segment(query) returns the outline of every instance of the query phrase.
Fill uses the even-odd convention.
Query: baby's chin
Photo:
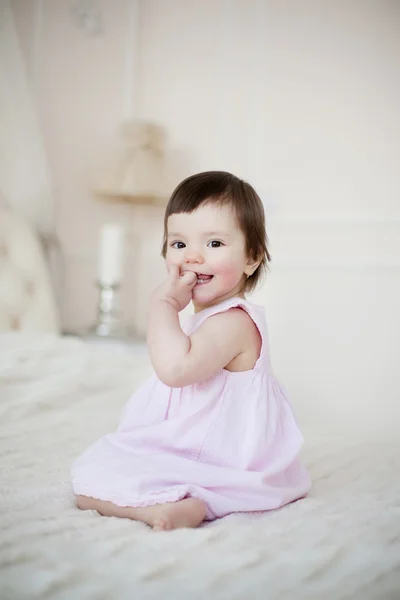
[[[201,309],[209,307],[234,297],[241,296],[241,292],[235,289],[237,288],[232,289],[220,290],[208,290],[202,289],[202,286],[195,286],[192,291],[192,299],[195,306],[201,307]]]
[[[206,306],[212,304],[216,302],[220,296],[220,292],[210,289],[206,290],[206,284],[201,284],[195,286],[192,291],[192,299],[194,303],[202,306]]]
[[[202,303],[206,303],[211,302],[216,298],[218,297],[218,294],[208,292],[208,293],[201,289],[198,289],[196,285],[192,291],[192,297],[194,301],[197,301]]]

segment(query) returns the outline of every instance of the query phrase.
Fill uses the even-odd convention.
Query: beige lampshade
[[[164,128],[156,123],[136,120],[124,124],[121,129],[122,139],[122,149],[120,155],[116,158],[108,169],[104,169],[99,179],[99,183],[96,189],[96,194],[104,199],[117,201],[138,203],[165,204],[167,197],[165,170],[165,152],[166,136]]]

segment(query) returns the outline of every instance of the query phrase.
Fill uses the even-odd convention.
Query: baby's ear
[[[245,269],[244,272],[248,277],[252,275],[258,267],[260,264],[261,260],[248,259],[246,263]]]

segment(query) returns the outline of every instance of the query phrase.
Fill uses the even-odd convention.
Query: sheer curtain
[[[54,233],[54,207],[48,166],[42,137],[28,83],[23,59],[15,28],[13,16],[9,0],[0,0],[0,11],[0,188],[9,205],[33,224],[38,232],[44,236]]]
[[[40,235],[50,267],[55,293],[59,298],[61,282],[60,256],[55,234],[54,202],[49,169],[43,139],[26,73],[26,68],[17,35],[10,0],[0,0],[0,194],[11,209],[25,218]]]

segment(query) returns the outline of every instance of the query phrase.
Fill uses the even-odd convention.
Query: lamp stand
[[[90,329],[89,334],[102,338],[113,339],[119,339],[128,337],[127,329],[124,325],[119,311],[117,309],[117,294],[120,288],[120,284],[107,284],[97,280],[97,286],[99,290],[99,297],[97,315],[97,319],[95,323]]]

